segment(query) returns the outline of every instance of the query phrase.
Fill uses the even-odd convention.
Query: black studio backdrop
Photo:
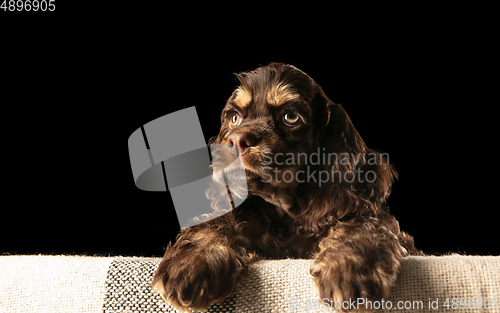
[[[0,249],[3,253],[33,253],[161,256],[168,243],[174,241],[179,227],[169,192],[145,192],[135,187],[129,160],[127,140],[137,128],[159,117],[190,106],[196,106],[206,141],[219,132],[221,110],[237,83],[233,74],[273,62],[283,62],[293,64],[314,78],[332,100],[343,105],[360,134],[370,148],[388,153],[399,174],[389,201],[391,212],[399,219],[401,229],[413,235],[418,248],[430,253],[499,254],[498,247],[492,245],[490,238],[495,236],[493,208],[475,188],[488,183],[479,178],[473,152],[475,143],[470,111],[460,110],[470,102],[465,96],[474,92],[474,78],[463,74],[469,70],[467,62],[459,63],[446,44],[426,40],[417,44],[412,40],[361,40],[355,45],[338,46],[322,53],[314,49],[304,53],[286,47],[276,52],[260,49],[248,51],[228,49],[228,43],[213,41],[211,46],[181,41],[161,41],[131,33],[120,37],[104,35],[66,42],[64,50],[56,49],[46,51],[49,62],[14,68],[9,75],[12,81],[25,81],[23,88],[13,85],[10,91],[18,96],[9,102],[21,110],[18,115],[31,131],[20,135],[10,143],[11,151],[30,151],[17,154],[19,161],[31,175],[29,181],[17,174],[12,188],[3,190],[15,200],[4,207],[2,243]],[[21,107],[29,104],[29,110]]]

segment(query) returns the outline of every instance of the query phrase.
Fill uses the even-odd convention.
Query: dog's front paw
[[[314,278],[322,301],[328,301],[332,307],[343,311],[362,310],[362,311],[374,309],[368,305],[369,301],[373,302],[380,301],[387,296],[392,285],[396,278],[397,268],[392,268],[379,262],[374,259],[370,260],[360,256],[337,254],[326,251],[320,255],[312,266],[310,272]]]
[[[223,300],[232,293],[241,279],[246,268],[226,247],[219,247],[218,251],[187,251],[178,253],[172,258],[164,258],[160,264],[153,279],[153,289],[161,295],[164,300],[180,311],[187,312],[191,310],[200,310],[207,309],[210,305]]]

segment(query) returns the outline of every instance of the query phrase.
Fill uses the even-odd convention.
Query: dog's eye
[[[230,122],[230,126],[232,127],[236,127],[237,126],[241,123],[241,119],[239,115],[240,114],[234,113],[231,118]]]
[[[296,114],[291,112],[290,113],[286,113],[283,118],[284,123],[288,126],[295,126],[300,121],[300,117]]]

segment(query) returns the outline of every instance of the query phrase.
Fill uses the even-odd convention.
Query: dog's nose
[[[255,145],[256,141],[255,137],[252,133],[248,132],[236,132],[229,135],[228,140],[229,149],[230,153],[237,156],[238,154],[238,150],[239,148],[241,155],[245,154],[248,150],[247,148],[248,148]]]

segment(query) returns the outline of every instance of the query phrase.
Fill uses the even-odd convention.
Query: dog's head
[[[317,115],[313,100],[317,88],[315,82],[308,76],[293,66],[273,63],[268,66],[258,68],[254,71],[239,74],[240,86],[233,92],[221,114],[222,127],[215,143],[229,144],[231,153],[235,155],[241,154],[249,179],[264,179],[273,186],[285,186],[291,183],[290,179],[283,178],[283,173],[295,173],[300,165],[290,161],[286,164],[284,159],[300,153],[309,153],[315,144],[314,139],[318,131]]]
[[[296,204],[297,187],[303,193],[313,193],[314,189],[331,190],[341,188],[352,194],[361,194],[370,201],[386,201],[394,173],[383,156],[367,148],[341,105],[333,103],[324,93],[320,86],[309,76],[294,66],[278,63],[273,63],[249,72],[238,74],[240,84],[232,94],[221,114],[221,127],[219,135],[211,139],[212,143],[229,144],[229,154],[242,157],[247,175],[249,192],[262,197],[267,201],[277,205],[282,204],[285,210]],[[371,177],[365,175],[370,171]],[[370,163],[370,152],[373,159]]]

